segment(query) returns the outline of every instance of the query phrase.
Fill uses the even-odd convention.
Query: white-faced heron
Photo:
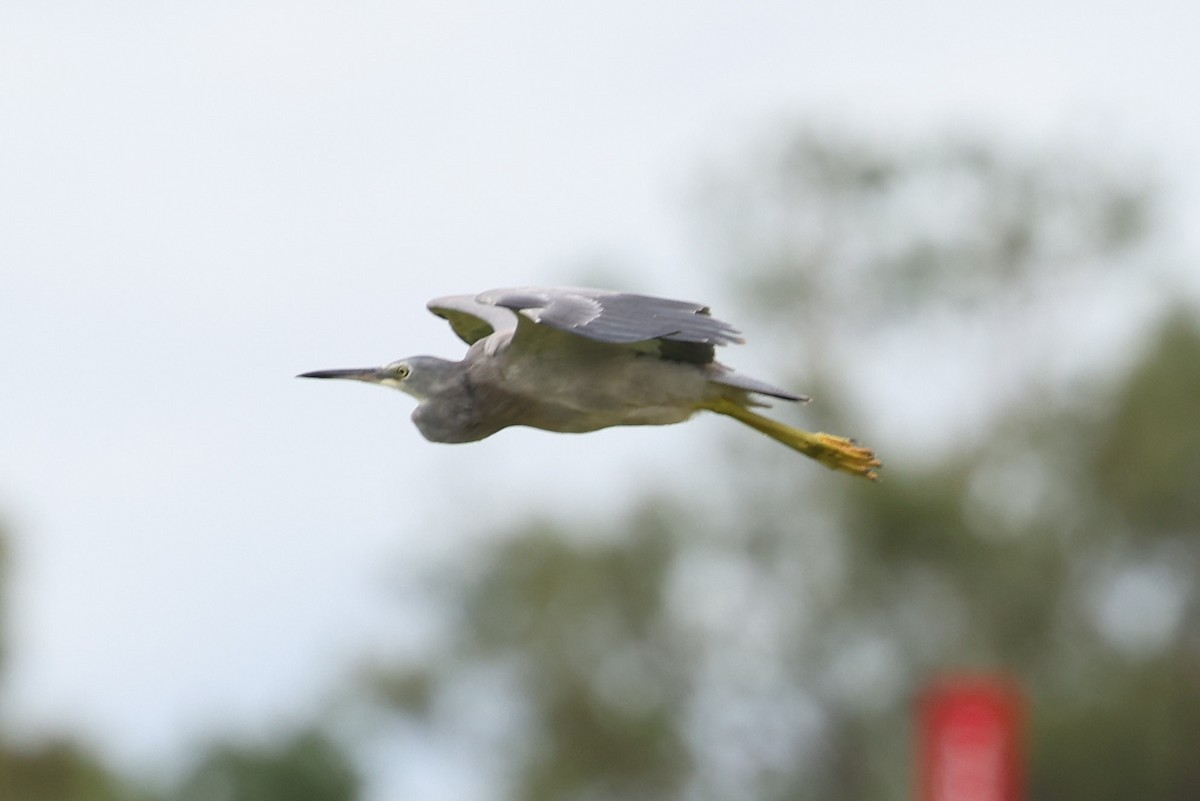
[[[702,409],[730,416],[829,467],[875,480],[880,463],[871,450],[839,436],[800,430],[757,414],[750,408],[765,406],[756,395],[801,402],[808,399],[736,372],[714,360],[714,346],[742,342],[737,329],[710,316],[709,309],[700,304],[605,290],[529,287],[439,298],[428,303],[429,311],[448,320],[455,333],[471,346],[461,362],[419,355],[379,367],[314,371],[298,377],[351,379],[390,386],[414,397],[419,403],[411,418],[423,436],[432,441],[454,443],[480,440],[508,426],[523,425],[558,432],[586,432],[617,425],[659,425],[683,422]]]

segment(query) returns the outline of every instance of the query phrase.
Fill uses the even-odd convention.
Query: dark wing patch
[[[664,360],[684,362],[700,365],[705,365],[713,362],[715,358],[715,346],[708,344],[680,341],[672,339],[659,339],[652,341],[656,348],[657,355]]]

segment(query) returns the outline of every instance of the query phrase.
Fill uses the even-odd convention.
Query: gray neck
[[[421,401],[412,416],[414,423],[426,439],[437,442],[466,442],[481,439],[494,431],[483,431],[480,422],[480,411],[465,363],[427,357],[411,360],[414,370],[404,391]]]

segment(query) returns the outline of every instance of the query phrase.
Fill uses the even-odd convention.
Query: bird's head
[[[296,377],[347,379],[382,385],[402,391],[420,400],[424,400],[440,392],[461,375],[461,363],[429,356],[415,356],[391,362],[380,367],[321,370],[301,374]]]

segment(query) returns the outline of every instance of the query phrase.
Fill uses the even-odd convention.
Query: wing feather
[[[708,307],[696,303],[614,291],[576,288],[521,288],[488,291],[478,296],[479,301],[519,312],[540,324],[597,341],[618,344],[627,344],[656,340],[712,346],[741,342],[740,333],[733,326],[711,316]]]
[[[456,334],[469,345],[496,332],[514,331],[518,325],[516,315],[512,310],[483,302],[473,295],[453,295],[434,299],[427,304],[427,308],[434,314],[447,320]]]

